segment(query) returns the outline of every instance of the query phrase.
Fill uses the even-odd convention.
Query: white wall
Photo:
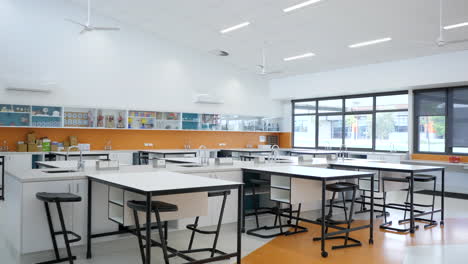
[[[0,102],[32,104],[49,104],[79,106],[90,106],[147,109],[174,111],[189,111],[273,116],[282,114],[279,103],[268,99],[268,82],[258,76],[238,70],[223,62],[221,58],[203,54],[171,42],[159,39],[156,35],[140,31],[135,27],[101,16],[94,17],[94,24],[104,26],[121,26],[121,32],[93,32],[83,35],[79,35],[80,28],[63,20],[69,18],[85,22],[86,18],[86,9],[63,0],[0,0]],[[46,81],[57,82],[51,95],[11,94],[3,89],[8,86],[20,86],[30,88],[41,88],[40,83]],[[206,93],[222,96],[226,103],[222,105],[199,105],[192,102],[195,93]]]
[[[308,74],[273,80],[270,83],[270,96],[275,99],[307,98],[331,96],[336,96],[340,95],[401,90],[422,87],[437,87],[453,85],[468,82],[468,51],[457,52],[398,61],[349,68],[326,72],[321,72],[312,74]]]

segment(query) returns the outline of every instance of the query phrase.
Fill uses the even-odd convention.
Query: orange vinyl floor
[[[378,219],[375,222],[374,241],[374,245],[369,245],[368,241],[369,235],[368,229],[353,232],[351,236],[359,240],[364,244],[360,247],[331,250],[331,245],[343,244],[343,240],[327,241],[326,251],[330,254],[327,258],[322,258],[320,252],[320,241],[313,242],[312,238],[320,235],[320,226],[306,223],[300,224],[309,228],[309,232],[288,236],[280,236],[267,243],[244,258],[242,263],[247,264],[283,264],[288,263],[297,264],[326,263],[335,264],[339,263],[354,264],[390,264],[403,263],[408,248],[414,246],[426,246],[464,244],[468,246],[468,218],[458,218],[454,219],[446,219],[444,228],[439,226],[424,230],[422,223],[418,224],[421,228],[413,235],[403,234],[381,231],[378,227],[382,220]],[[353,225],[362,225],[364,220],[356,220]],[[460,263],[468,263],[468,256],[466,262],[457,262]]]

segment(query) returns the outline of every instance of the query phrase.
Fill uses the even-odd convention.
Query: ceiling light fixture
[[[220,33],[224,34],[230,32],[247,26],[250,25],[250,22],[243,22],[243,23],[227,28],[220,31]]]
[[[282,10],[287,13],[288,12],[294,11],[294,10],[302,8],[321,1],[322,0],[310,0],[305,2],[286,8]]]
[[[307,53],[300,55],[289,57],[282,59],[285,61],[289,61],[305,58],[315,56],[315,55],[316,54],[308,52],[310,53]]]
[[[464,22],[462,23],[461,23],[450,25],[443,27],[446,31],[447,30],[463,27],[468,26],[468,22]]]
[[[349,48],[357,48],[372,45],[381,43],[390,41],[393,39],[389,37],[385,38],[383,38],[369,41],[358,43],[350,45],[349,44]]]

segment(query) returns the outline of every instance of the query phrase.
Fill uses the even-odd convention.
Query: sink
[[[42,171],[45,173],[56,174],[63,173],[67,173],[78,172],[75,170],[56,170],[52,171]]]
[[[197,164],[182,164],[184,165],[180,165],[178,166],[185,167],[203,167],[203,165]]]

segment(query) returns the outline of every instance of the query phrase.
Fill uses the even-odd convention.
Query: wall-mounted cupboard
[[[253,132],[257,131],[274,132],[280,132],[281,118],[271,118],[251,116],[227,115],[208,113],[164,112],[144,110],[131,110],[102,108],[47,106],[4,104],[0,104],[0,127],[19,127],[78,128],[121,129],[166,130],[193,130],[216,131],[244,131]]]

